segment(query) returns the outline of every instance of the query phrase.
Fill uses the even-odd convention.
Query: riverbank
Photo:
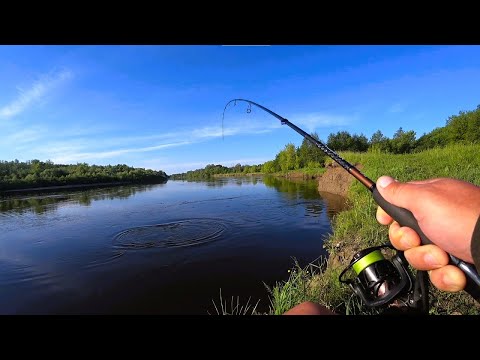
[[[346,180],[350,176],[345,170],[329,165],[333,162],[329,159],[326,173],[319,180],[319,191],[333,188],[341,192],[345,192],[352,207],[335,216],[332,222],[332,233],[323,243],[329,254],[329,258],[323,264],[311,264],[304,268],[294,265],[289,280],[275,285],[271,290],[273,314],[281,314],[302,301],[308,300],[321,303],[340,314],[371,314],[376,312],[365,307],[353,296],[350,288],[340,283],[338,279],[339,274],[348,264],[355,253],[368,247],[384,244],[388,239],[388,227],[378,224],[375,217],[376,205],[368,191],[358,181]],[[371,179],[376,179],[382,175],[387,174],[401,181],[419,180],[435,177],[454,177],[480,185],[480,145],[454,145],[443,148],[432,149],[418,153],[399,155],[376,153],[344,153],[340,155],[352,164],[362,164],[362,172]],[[465,292],[450,293],[442,292],[430,285],[430,314],[480,314],[479,305]],[[343,171],[346,175],[339,175]]]
[[[239,173],[217,174],[212,175],[215,178],[229,177],[250,176],[269,176],[280,177],[290,179],[296,179],[311,180],[320,178],[325,172],[327,168],[321,167],[312,169],[307,168],[294,170],[290,170],[284,174],[284,172],[268,173],[257,172],[253,173]]]
[[[318,177],[318,188],[319,192],[329,193],[346,197],[348,196],[348,191],[351,185],[355,178],[337,164],[333,162],[326,165],[326,171],[322,175]],[[364,165],[359,164],[354,165],[361,171]]]
[[[55,164],[49,160],[45,162],[35,159],[30,161],[21,162],[17,160],[13,161],[0,161],[0,193],[8,192],[11,190],[18,192],[24,192],[28,189],[34,189],[33,191],[53,189],[57,190],[67,186],[74,188],[80,188],[85,185],[100,186],[97,184],[135,184],[139,183],[148,184],[167,182],[169,178],[165,171],[131,167],[124,164],[110,165],[90,165],[85,163],[69,164]]]
[[[0,192],[0,194],[5,193],[3,194],[20,193],[30,192],[45,191],[50,191],[66,189],[77,189],[93,187],[114,186],[128,184],[128,182],[111,182],[107,183],[103,183],[83,184],[72,185],[52,186],[42,187],[28,188],[8,190]]]
[[[21,193],[38,192],[45,192],[63,190],[75,189],[79,190],[89,188],[95,188],[116,186],[127,185],[132,185],[136,183],[131,182],[127,182],[106,182],[102,183],[80,184],[65,185],[51,186],[39,187],[29,188],[15,189],[0,191],[0,196],[5,195],[12,195]],[[146,184],[144,183],[137,183],[140,184]],[[152,184],[151,182],[147,184]]]

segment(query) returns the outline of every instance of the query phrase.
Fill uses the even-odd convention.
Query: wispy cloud
[[[42,76],[36,81],[26,90],[17,87],[19,93],[16,99],[0,108],[0,118],[10,118],[26,110],[31,105],[45,96],[50,91],[64,81],[72,77],[72,72],[69,70],[61,70],[63,71],[56,72]]]
[[[189,142],[179,142],[175,143],[169,143],[146,147],[122,149],[107,151],[76,153],[57,153],[58,155],[52,157],[51,160],[56,163],[65,163],[77,161],[83,161],[93,159],[100,159],[111,158],[116,156],[123,155],[130,153],[139,153],[152,151],[159,150],[167,148],[189,144]]]
[[[119,157],[144,153],[156,153],[152,156],[158,156],[161,151],[175,147],[186,146],[229,136],[241,135],[264,134],[281,127],[280,123],[261,123],[244,119],[237,119],[222,128],[221,124],[204,126],[196,128],[186,128],[155,134],[133,134],[129,136],[117,136],[110,133],[116,129],[104,129],[98,135],[89,128],[83,129],[75,125],[61,128],[53,128],[47,125],[36,125],[25,128],[23,124],[8,122],[11,126],[10,132],[0,135],[0,142],[13,154],[22,154],[22,157],[44,159],[48,159],[56,163],[71,163],[82,162],[95,163],[117,161]]]
[[[314,112],[310,113],[299,114],[292,116],[292,122],[300,126],[304,127],[307,131],[311,132],[318,128],[332,127],[339,126],[343,126],[349,124],[353,119],[353,117],[349,116],[327,114]]]
[[[250,124],[240,125],[225,127],[222,132],[222,126],[210,126],[155,135],[151,135],[126,137],[117,137],[107,138],[101,141],[90,138],[82,138],[55,140],[50,140],[40,147],[36,146],[32,151],[58,163],[71,163],[81,161],[95,161],[98,159],[107,159],[126,154],[152,152],[174,147],[183,146],[198,143],[225,136],[229,136],[247,134],[260,134],[269,132],[274,130],[278,126],[259,126],[254,124]],[[33,135],[34,131],[26,131]]]
[[[388,112],[393,113],[399,113],[405,111],[405,106],[399,103],[395,103],[395,104],[391,106],[388,110]]]
[[[12,145],[25,144],[32,143],[40,139],[46,135],[45,129],[40,127],[36,126],[34,127],[28,128],[21,130],[17,131],[2,138],[2,142],[5,144]]]
[[[199,129],[195,129],[184,134],[194,139],[198,139],[215,138],[225,136],[230,136],[244,134],[261,134],[270,132],[280,127],[280,122],[278,125],[260,126],[258,124],[250,123],[243,123],[236,126],[224,127],[218,126],[204,127]]]

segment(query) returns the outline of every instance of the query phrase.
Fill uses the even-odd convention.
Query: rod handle
[[[386,201],[381,195],[375,185],[372,190],[372,194],[375,201],[383,210],[402,226],[408,227],[414,230],[419,235],[422,244],[431,244],[433,243],[423,232],[420,228],[417,221],[412,213],[408,210],[404,208],[398,207]],[[450,263],[460,268],[465,273],[467,280],[467,284],[464,290],[468,293],[478,302],[480,302],[480,277],[474,265],[463,261],[454,256],[449,253]]]

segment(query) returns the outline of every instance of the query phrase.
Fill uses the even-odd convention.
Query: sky
[[[341,131],[365,135],[368,139],[377,129],[390,138],[401,126],[404,131],[415,130],[417,137],[445,124],[449,117],[463,111],[474,110],[480,103],[480,46],[333,45],[224,46],[220,45],[138,45],[12,46],[0,45],[0,160],[47,160],[62,164],[84,163],[102,165],[119,164],[164,171],[169,175],[205,167],[209,164],[220,164],[226,166],[259,164],[272,159],[288,142],[300,146],[303,138],[287,126],[282,126],[277,119],[255,107],[248,113],[246,103],[230,104],[223,115],[225,105],[233,98],[246,98],[269,108],[309,133],[316,132],[325,143],[329,134]]]

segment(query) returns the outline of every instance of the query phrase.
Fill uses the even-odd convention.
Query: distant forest
[[[480,104],[474,111],[460,111],[458,115],[453,115],[448,118],[445,126],[436,128],[429,133],[425,133],[417,139],[415,131],[411,130],[406,131],[401,126],[391,138],[386,137],[379,129],[369,139],[362,134],[351,134],[346,131],[341,131],[328,135],[327,146],[335,151],[372,152],[379,152],[401,154],[417,152],[436,147],[443,147],[449,144],[462,144],[480,143]],[[181,179],[192,180],[209,178],[216,174],[249,173],[285,173],[292,170],[307,169],[324,166],[326,155],[319,149],[305,139],[298,148],[293,143],[288,144],[276,155],[275,159],[258,165],[245,165],[237,164],[231,167],[227,167],[220,165],[209,164],[204,168],[171,175],[170,179]],[[311,133],[314,138],[319,139],[317,133]]]
[[[0,161],[0,191],[29,188],[68,185],[76,185],[106,183],[160,183],[168,181],[168,176],[162,171],[156,171],[147,169],[130,167],[126,165],[109,165],[105,166],[93,165],[89,165],[85,163],[79,163],[75,165],[67,165],[55,164],[50,161],[43,162],[35,159],[30,161],[22,162],[17,160],[11,161]]]

